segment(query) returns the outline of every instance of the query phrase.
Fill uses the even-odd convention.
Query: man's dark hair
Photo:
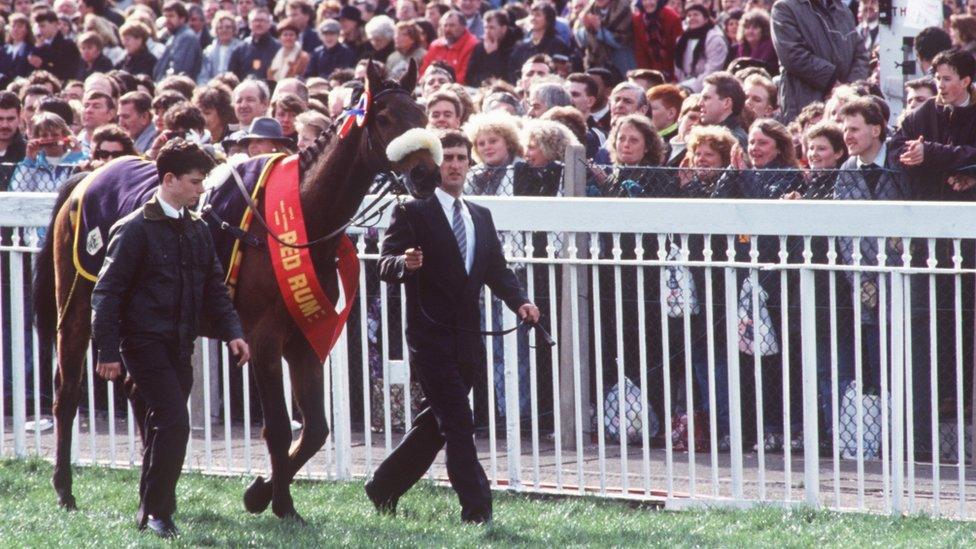
[[[34,23],[48,22],[53,23],[58,23],[58,17],[56,13],[51,9],[41,9],[41,10],[34,12],[32,16]]]
[[[454,108],[456,114],[460,120],[463,110],[461,102],[458,98],[457,95],[449,91],[438,91],[431,95],[428,99],[426,104],[428,108],[439,102],[449,102]]]
[[[166,173],[171,173],[179,177],[194,171],[199,171],[207,175],[213,167],[215,163],[212,157],[198,145],[178,137],[166,142],[161,149],[156,161],[157,167],[157,173],[161,182]]]
[[[871,97],[858,97],[851,100],[840,109],[839,114],[842,117],[856,116],[859,115],[865,120],[866,124],[880,127],[881,132],[879,138],[883,143],[887,137],[887,121],[877,100]]]
[[[26,97],[31,96],[50,96],[52,95],[48,89],[42,86],[36,85],[29,85],[21,90],[20,95],[20,99],[22,103]]]
[[[328,76],[328,80],[334,80],[341,85],[345,83],[354,79],[354,73],[353,69],[349,68],[337,68],[332,71]]]
[[[21,102],[17,95],[9,91],[0,91],[0,109],[5,110],[16,109],[19,114],[21,107]]]
[[[134,76],[136,82],[136,86],[132,89],[137,89],[139,85],[145,87],[150,95],[155,95],[155,82],[150,75],[143,74],[139,74]]]
[[[52,93],[57,94],[61,92],[62,88],[60,80],[50,72],[45,70],[35,70],[28,76],[27,80],[30,85],[45,85],[49,86]]]
[[[442,60],[437,60],[432,62],[429,66],[427,70],[424,74],[426,76],[427,72],[429,72],[431,68],[436,68],[441,70],[448,74],[448,75],[452,83],[457,81],[456,73],[455,69],[451,65],[446,62]]]
[[[531,56],[523,64],[523,66],[527,64],[544,64],[548,66],[551,70],[553,66],[552,58],[548,55],[543,53],[539,53]]]
[[[921,30],[915,38],[914,43],[914,47],[918,58],[924,60],[930,60],[943,51],[949,50],[952,46],[950,37],[948,33],[940,27],[932,26]]]
[[[116,103],[112,96],[103,92],[94,90],[90,90],[84,94],[83,99],[83,103],[91,99],[104,99],[106,106],[110,111],[116,109]]]
[[[905,88],[914,90],[925,89],[929,90],[934,95],[938,94],[937,86],[931,77],[924,77],[917,79],[911,80],[905,83]]]
[[[951,49],[940,53],[936,55],[932,62],[932,68],[935,69],[942,65],[946,65],[954,69],[960,78],[964,78],[968,77],[971,81],[970,88],[976,72],[976,59],[969,53],[965,51],[957,49]]]
[[[92,147],[92,154],[97,150],[97,144],[104,142],[112,142],[119,143],[123,148],[122,155],[137,155],[134,144],[130,136],[119,126],[115,124],[109,124],[100,127],[93,132],[91,139]]]
[[[56,97],[47,97],[41,101],[37,109],[38,112],[50,112],[59,115],[70,127],[74,122],[74,112],[68,101],[62,98]]]
[[[152,106],[152,99],[147,93],[139,91],[133,91],[127,93],[120,98],[119,103],[120,105],[125,104],[131,105],[141,114],[145,113],[150,111]]]
[[[188,100],[178,92],[170,90],[159,94],[152,100],[152,109],[155,111],[161,110],[165,111],[172,107],[172,106],[182,102],[186,102]]]
[[[108,72],[107,75],[118,83],[120,94],[124,94],[136,90],[139,83],[135,76],[125,71],[116,69]]]
[[[730,73],[723,71],[710,74],[704,80],[704,84],[715,86],[717,95],[723,99],[728,98],[732,100],[732,114],[736,116],[740,114],[744,106],[746,97],[741,83]]]
[[[546,33],[551,33],[555,25],[557,15],[555,9],[551,4],[542,2],[535,2],[529,9],[530,13],[537,12],[541,12],[544,16],[546,23]]]
[[[166,110],[164,117],[164,126],[166,130],[176,132],[182,134],[192,130],[202,134],[206,125],[205,120],[200,109],[187,102],[183,102],[175,105]]]
[[[608,92],[620,81],[619,74],[611,70],[608,67],[598,66],[596,67],[592,67],[586,70],[586,74],[590,75],[596,78],[600,78],[604,84],[604,86]]]
[[[594,77],[588,74],[582,73],[572,73],[567,78],[568,82],[583,84],[587,95],[596,98],[599,92],[599,86]]]
[[[472,143],[464,133],[458,130],[443,130],[439,135],[442,147],[446,149],[446,148],[462,146],[466,147],[469,157],[470,157],[472,147]]]
[[[189,14],[187,9],[183,3],[179,1],[175,0],[170,0],[172,1],[166,2],[163,8],[163,12],[171,11],[176,13],[180,18],[184,19],[188,19]]]
[[[230,124],[236,122],[236,115],[233,108],[232,101],[232,92],[224,85],[215,83],[196,89],[192,100],[193,104],[202,110],[215,110],[219,118],[225,123]]]
[[[648,89],[655,86],[663,84],[667,81],[665,77],[661,71],[649,69],[634,69],[629,71],[628,71],[626,75],[628,79],[642,79],[650,82]]]

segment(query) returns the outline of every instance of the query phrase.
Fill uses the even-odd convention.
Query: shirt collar
[[[884,168],[886,163],[886,158],[887,148],[885,143],[883,143],[872,163],[876,166],[880,168]],[[860,157],[857,157],[857,167],[860,168],[867,165],[861,161]]]
[[[175,208],[164,200],[160,193],[157,193],[158,201],[164,213],[167,217],[177,219],[181,216],[182,208],[180,209]]]
[[[437,187],[434,192],[439,202],[444,209],[449,211],[453,210],[454,205],[456,198],[447,193],[439,187]],[[459,199],[463,210],[465,207],[464,201]]]

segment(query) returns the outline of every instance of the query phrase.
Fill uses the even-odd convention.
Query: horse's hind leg
[[[55,380],[56,392],[53,409],[55,418],[56,434],[56,458],[52,482],[57,493],[60,507],[71,510],[76,509],[76,502],[72,492],[71,452],[72,440],[72,429],[81,396],[81,387],[86,356],[91,331],[90,320],[90,300],[91,284],[85,280],[78,279],[71,305],[67,308],[62,324],[62,329],[57,333],[58,369]]]

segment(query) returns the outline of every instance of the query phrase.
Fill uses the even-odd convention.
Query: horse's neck
[[[369,166],[360,153],[361,132],[358,128],[328,150],[326,161],[314,163],[308,176],[304,178],[301,193],[302,209],[307,212],[306,223],[309,240],[319,238],[333,231],[346,222],[356,213],[376,173],[376,166]]]

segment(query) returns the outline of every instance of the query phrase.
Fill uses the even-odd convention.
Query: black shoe
[[[146,521],[144,528],[150,530],[158,537],[164,539],[170,539],[178,537],[180,533],[171,517],[157,518],[151,515],[150,515]]]
[[[386,515],[396,515],[396,507],[398,502],[398,498],[391,498],[381,499],[374,486],[372,480],[366,483],[364,487],[366,494],[379,514]]]

